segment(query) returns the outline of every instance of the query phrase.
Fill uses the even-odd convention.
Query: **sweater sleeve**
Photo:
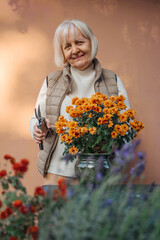
[[[125,101],[124,101],[127,107],[127,109],[126,110],[130,108],[130,105],[128,97],[127,92],[120,78],[117,76],[117,81],[118,93],[119,97],[121,94],[126,98]]]
[[[35,108],[38,109],[38,105],[40,105],[41,115],[42,117],[46,117],[46,99],[47,83],[45,78],[45,81],[43,83],[39,93],[37,99],[36,103]],[[30,132],[33,139],[33,130],[34,126],[37,122],[37,117],[36,119],[35,113],[34,113],[30,120]]]

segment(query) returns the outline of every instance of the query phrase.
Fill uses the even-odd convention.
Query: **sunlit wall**
[[[52,40],[55,29],[64,19],[79,19],[84,21],[91,27],[98,39],[99,43],[99,47],[98,58],[103,66],[117,73],[122,80],[127,90],[131,105],[137,112],[137,119],[141,121],[145,124],[145,128],[140,135],[142,142],[139,149],[146,152],[147,167],[145,173],[145,183],[149,183],[152,181],[160,182],[159,167],[159,138],[160,128],[159,105],[160,73],[159,71],[160,53],[160,1],[134,0],[135,1],[121,0],[81,0],[81,4],[78,0],[28,0],[14,1],[0,0],[0,99],[0,133],[1,131],[0,144],[0,168],[3,168],[3,155],[7,153],[11,154],[18,160],[24,157],[30,159],[30,168],[23,182],[28,186],[28,190],[31,194],[35,186],[42,185],[43,179],[37,170],[37,159],[38,147],[31,138],[29,130],[29,121],[34,109],[36,98],[42,83],[45,77],[49,72],[57,70],[53,60],[53,55]]]

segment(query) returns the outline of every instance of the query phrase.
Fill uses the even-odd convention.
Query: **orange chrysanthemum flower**
[[[112,131],[111,134],[112,138],[114,138],[114,140],[117,136],[118,135],[116,131]]]
[[[70,148],[69,151],[70,154],[76,154],[78,152],[78,148],[77,148],[74,146]]]
[[[93,116],[93,114],[91,113],[87,116],[90,118],[94,117]]]
[[[74,106],[75,102],[80,98],[77,97],[73,97],[72,99],[72,103]]]
[[[96,134],[97,130],[97,128],[96,127],[92,127],[92,129],[90,126],[89,131],[91,135],[92,135]]]
[[[129,128],[127,124],[122,124],[121,127],[121,129],[125,131],[126,133],[129,129]]]
[[[128,118],[126,114],[124,113],[123,113],[118,116],[120,117],[118,117],[121,122],[126,122]]]
[[[73,106],[67,106],[66,108],[66,112],[69,113],[70,111],[70,110],[74,109]]]
[[[113,122],[111,121],[109,121],[108,126],[110,129],[113,125]]]

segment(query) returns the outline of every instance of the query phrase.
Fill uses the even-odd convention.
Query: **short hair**
[[[65,65],[65,61],[63,53],[61,46],[62,42],[60,36],[63,31],[64,37],[66,39],[67,39],[69,32],[70,29],[72,35],[75,37],[75,27],[77,27],[85,38],[88,38],[91,42],[91,61],[94,59],[97,53],[98,49],[98,42],[95,36],[90,28],[87,24],[82,21],[78,20],[65,20],[59,25],[55,32],[54,37],[54,56],[55,62],[58,67],[61,67]]]

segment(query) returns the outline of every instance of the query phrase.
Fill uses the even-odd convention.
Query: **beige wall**
[[[140,135],[142,142],[139,149],[146,152],[147,156],[147,167],[145,173],[145,183],[149,183],[154,180],[158,183],[160,182],[159,153],[159,136],[160,130],[159,103],[160,75],[159,70],[160,54],[160,1],[134,0],[135,1],[121,0],[81,0],[81,4],[79,0],[45,0],[19,1],[25,5],[13,12],[16,6],[7,5],[7,1],[0,0],[0,95],[1,99],[0,104],[0,130],[1,134],[0,153],[1,169],[3,166],[2,156],[6,153],[13,155],[18,160],[25,157],[31,160],[30,169],[24,180],[29,192],[33,192],[34,187],[42,184],[43,180],[37,170],[36,166],[38,147],[32,140],[29,131],[29,121],[34,109],[35,101],[41,85],[45,77],[48,73],[57,69],[53,61],[52,37],[57,26],[65,19],[79,19],[84,21],[91,27],[98,39],[99,43],[99,48],[98,57],[104,67],[113,71],[119,75],[123,82],[127,90],[131,105],[137,112],[137,120],[142,121],[145,125],[145,129]]]

